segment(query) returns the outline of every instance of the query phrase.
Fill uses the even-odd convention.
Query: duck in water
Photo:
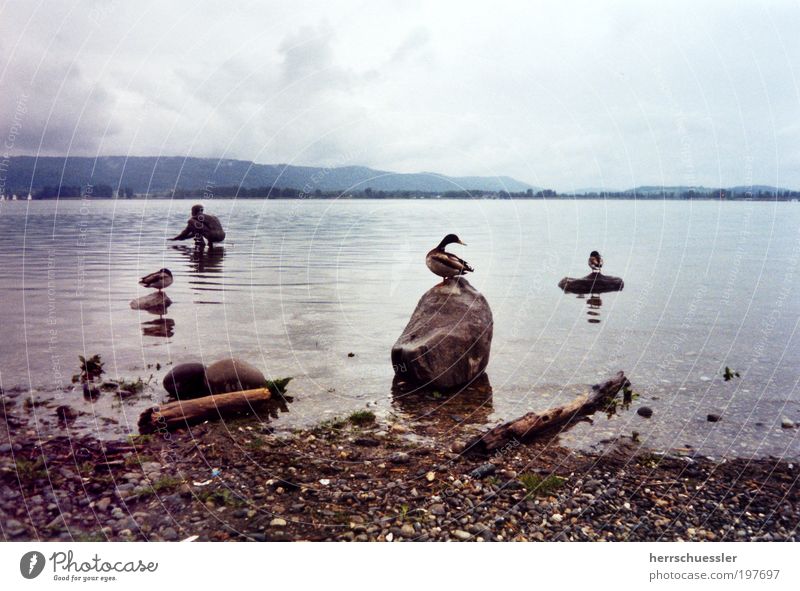
[[[165,268],[163,268],[158,271],[145,276],[140,279],[139,284],[144,287],[157,289],[159,292],[173,283],[173,276],[170,270]]]
[[[468,263],[454,254],[445,251],[446,246],[453,243],[465,245],[455,234],[447,234],[437,247],[428,252],[426,259],[426,263],[429,269],[435,274],[446,279],[463,275],[474,270]]]
[[[191,216],[185,229],[179,234],[169,240],[183,240],[194,237],[196,247],[201,249],[205,246],[204,239],[208,241],[208,248],[212,248],[214,243],[220,242],[224,241],[226,235],[220,221],[216,216],[205,213],[202,205],[196,203],[191,210]]]
[[[601,256],[598,251],[592,251],[589,256],[588,263],[593,273],[599,273],[603,265],[603,260]]]

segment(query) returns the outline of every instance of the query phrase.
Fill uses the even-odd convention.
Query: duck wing
[[[443,251],[432,251],[429,255],[431,259],[459,273],[474,272],[474,269],[465,261],[454,254]]]
[[[140,279],[139,284],[146,287],[155,282],[161,278],[160,272],[155,272],[145,276]]]

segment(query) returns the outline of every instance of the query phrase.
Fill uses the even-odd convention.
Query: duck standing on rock
[[[158,271],[145,276],[140,279],[139,284],[144,287],[157,289],[159,292],[173,283],[173,276],[170,270],[165,268],[163,268]]]
[[[589,256],[588,263],[593,273],[599,273],[603,265],[603,260],[601,256],[598,251],[592,251]]]
[[[447,234],[436,248],[432,249],[426,256],[426,263],[429,269],[435,274],[446,279],[463,275],[474,270],[468,263],[454,254],[445,251],[446,246],[452,243],[460,244],[467,246],[454,234]]]

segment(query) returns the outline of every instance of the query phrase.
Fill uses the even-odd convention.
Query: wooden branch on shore
[[[252,414],[257,406],[261,405],[271,399],[271,393],[269,388],[259,388],[222,394],[205,396],[188,400],[179,400],[145,410],[140,416],[138,425],[141,433],[152,433],[157,431],[178,429],[207,420],[224,419],[230,417]]]
[[[525,441],[564,425],[580,417],[593,413],[598,407],[614,398],[623,387],[630,383],[621,370],[612,378],[601,384],[593,386],[591,392],[579,397],[567,404],[553,408],[541,413],[531,412],[519,418],[497,426],[469,441],[463,448],[463,453],[487,453],[498,449],[512,441]]]

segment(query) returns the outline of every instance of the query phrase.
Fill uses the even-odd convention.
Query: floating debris
[[[723,373],[723,377],[726,382],[729,381],[735,377],[735,378],[739,378],[740,376],[739,372],[731,369],[730,367],[726,366]]]

